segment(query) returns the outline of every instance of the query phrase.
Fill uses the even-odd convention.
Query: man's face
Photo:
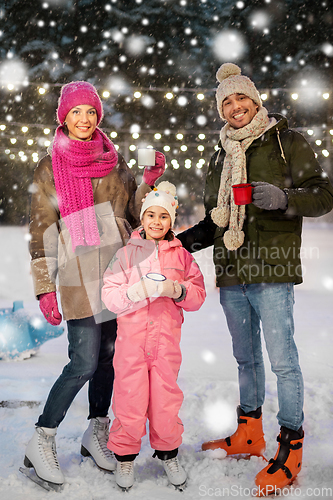
[[[254,103],[252,99],[247,96],[243,94],[234,93],[229,96],[223,101],[222,106],[223,115],[227,121],[233,128],[238,129],[243,127],[249,124],[258,111],[258,105]]]

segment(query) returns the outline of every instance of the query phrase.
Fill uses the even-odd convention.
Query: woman
[[[102,103],[94,86],[86,82],[70,82],[62,87],[57,113],[59,123],[51,150],[39,163],[35,171],[30,221],[32,272],[35,290],[41,310],[48,322],[55,325],[61,322],[62,316],[59,312],[56,295],[56,277],[59,281],[62,311],[68,327],[69,355],[70,360],[50,391],[45,407],[36,424],[36,430],[27,447],[24,463],[28,467],[34,467],[37,476],[56,488],[64,482],[64,477],[60,469],[56,454],[55,437],[58,427],[79,390],[89,379],[89,425],[83,437],[81,451],[84,456],[91,456],[99,467],[108,471],[115,470],[115,462],[106,445],[110,420],[107,416],[112,394],[114,373],[112,363],[116,333],[116,319],[102,307],[100,296],[103,274],[109,262],[118,249],[127,242],[132,228],[137,225],[143,196],[150,191],[156,179],[165,171],[165,159],[163,154],[157,152],[155,166],[145,169],[142,184],[137,188],[135,180],[122,156],[118,155],[114,145],[98,127],[103,115]]]

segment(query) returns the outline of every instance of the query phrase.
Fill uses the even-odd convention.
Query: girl
[[[83,437],[81,451],[86,457],[91,455],[99,467],[108,471],[115,470],[115,461],[107,447],[109,420],[107,416],[112,394],[114,373],[112,364],[116,331],[115,315],[101,316],[102,310],[100,291],[104,272],[114,254],[129,238],[131,228],[138,225],[142,196],[149,192],[154,182],[164,171],[165,159],[163,154],[156,152],[156,165],[145,169],[142,184],[137,188],[135,180],[122,156],[117,153],[114,145],[98,127],[103,115],[102,103],[94,86],[87,82],[77,81],[63,86],[59,100],[57,114],[59,124],[50,153],[39,162],[34,174],[34,190],[32,198],[30,228],[30,240],[31,265],[35,291],[41,310],[48,322],[55,325],[61,322],[62,316],[59,312],[56,295],[56,277],[58,278],[63,316],[67,322],[70,360],[53,386],[36,425],[36,430],[27,447],[24,463],[28,467],[34,467],[37,475],[55,489],[62,485],[64,478],[57,459],[55,437],[57,430],[78,391],[89,379],[89,426]]]
[[[178,415],[184,397],[176,382],[181,361],[181,354],[179,345],[183,318],[183,309],[190,311],[198,310],[204,302],[205,294],[203,277],[191,254],[184,249],[171,230],[175,220],[177,200],[175,186],[168,182],[162,182],[144,200],[140,215],[143,228],[133,233],[127,246],[121,249],[105,274],[102,299],[107,307],[118,315],[118,337],[116,341],[114,365],[115,369],[115,382],[113,408],[115,419],[110,430],[108,446],[115,454],[117,461],[116,482],[123,489],[129,489],[134,483],[133,461],[139,452],[142,438],[145,434],[147,417],[149,421],[149,433],[151,446],[156,450],[154,455],[161,459],[165,470],[171,483],[179,487],[186,482],[186,473],[179,463],[177,455],[182,439],[183,425]]]

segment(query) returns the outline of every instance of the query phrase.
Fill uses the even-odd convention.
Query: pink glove
[[[154,295],[157,291],[157,283],[151,279],[143,277],[140,281],[134,284],[128,288],[127,293],[128,298],[133,302],[138,302],[143,300]]]
[[[155,183],[158,178],[164,173],[165,169],[165,157],[163,153],[156,151],[155,156],[155,164],[156,165],[152,166],[145,167],[143,177],[143,182],[144,182],[150,186],[154,186]]]
[[[39,307],[45,318],[51,325],[55,326],[60,324],[62,320],[62,316],[58,308],[57,300],[55,292],[50,292],[48,293],[44,293],[39,296]]]
[[[177,299],[181,296],[182,292],[182,288],[178,281],[174,281],[170,279],[166,279],[166,280],[159,283],[158,286],[158,292],[159,296],[164,297],[168,297],[172,299]]]

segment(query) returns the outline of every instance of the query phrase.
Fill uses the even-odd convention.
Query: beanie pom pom
[[[243,231],[238,230],[234,229],[230,229],[224,233],[223,240],[225,245],[227,249],[231,251],[236,250],[243,244],[245,235]]]
[[[235,64],[231,63],[225,63],[221,65],[216,74],[216,77],[219,82],[221,82],[225,79],[231,76],[234,76],[241,75],[241,71],[240,67]]]
[[[163,191],[168,193],[172,195],[172,196],[176,196],[176,186],[168,181],[163,181],[158,184],[157,189],[159,191]]]
[[[211,212],[211,217],[213,221],[217,226],[221,227],[225,227],[228,225],[230,216],[230,211],[228,207],[224,207],[224,209],[217,207],[215,207]]]

